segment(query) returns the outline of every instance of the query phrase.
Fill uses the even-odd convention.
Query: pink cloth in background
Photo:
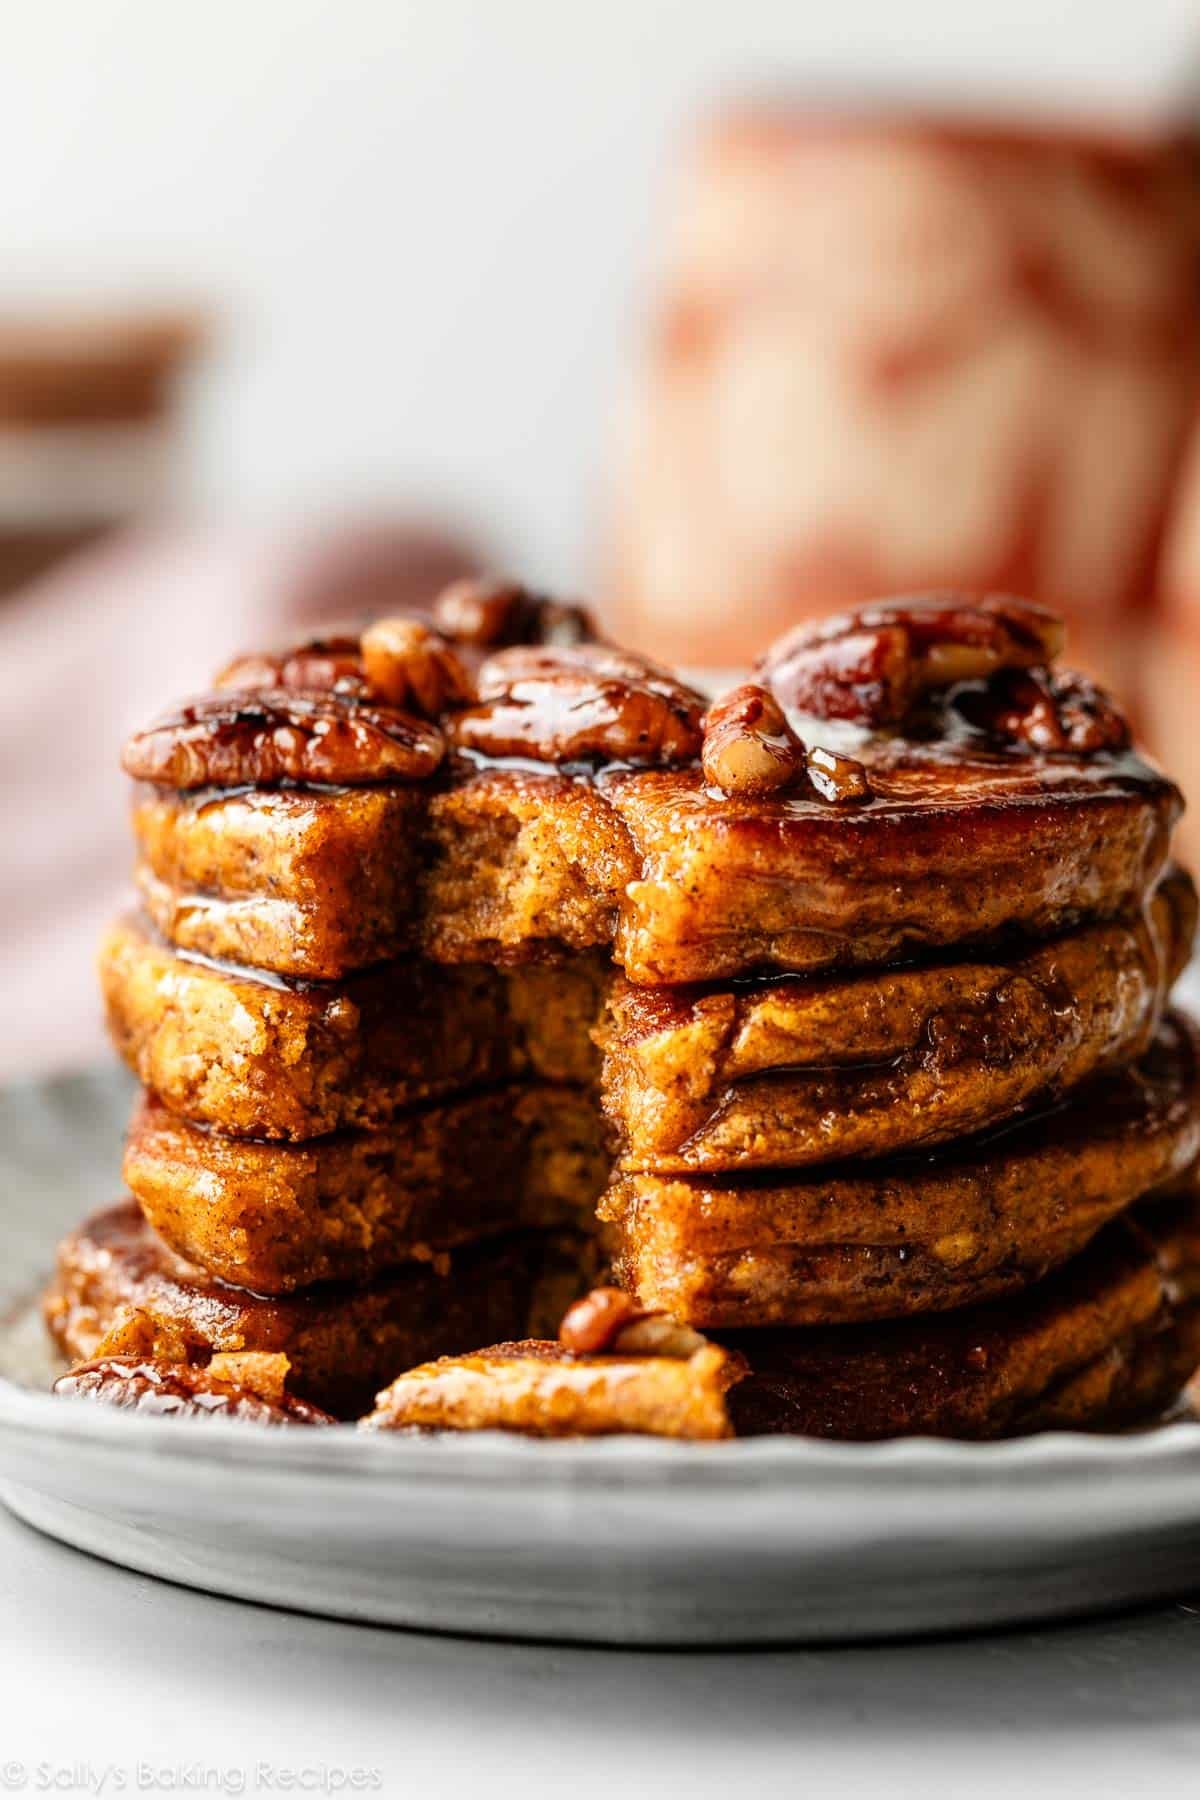
[[[10,1080],[78,1065],[103,1053],[106,1044],[93,965],[97,939],[106,920],[129,900],[128,782],[118,766],[122,739],[172,701],[208,687],[215,671],[240,649],[268,644],[290,628],[418,603],[476,564],[467,550],[446,537],[402,524],[332,524],[280,532],[219,529],[140,530],[87,552],[0,606],[0,963],[5,1027],[0,1042],[0,1079]]]

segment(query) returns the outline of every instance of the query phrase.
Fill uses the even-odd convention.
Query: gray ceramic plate
[[[634,1439],[542,1444],[494,1436],[386,1441],[338,1431],[274,1433],[228,1424],[185,1425],[56,1402],[43,1391],[50,1370],[31,1296],[47,1268],[56,1234],[114,1194],[128,1087],[112,1070],[0,1092],[0,1172],[5,1186],[0,1269],[0,1493],[16,1512],[42,1530],[121,1564],[207,1590],[341,1617],[457,1631],[637,1644],[719,1644],[850,1638],[977,1626],[1108,1608],[1200,1586],[1200,1426],[1181,1423],[1126,1438],[1051,1435],[985,1448],[917,1440],[881,1446],[836,1446],[797,1440],[686,1446]]]

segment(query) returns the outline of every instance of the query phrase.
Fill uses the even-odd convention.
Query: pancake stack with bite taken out
[[[925,1430],[986,1437],[1047,1423],[1120,1423],[1166,1404],[1197,1362],[1189,1179],[1200,1150],[1200,1083],[1194,1027],[1167,1005],[1196,928],[1195,890],[1169,857],[1179,792],[1130,748],[1126,724],[1102,692],[1055,667],[1062,630],[1052,614],[1012,600],[941,597],[883,603],[782,639],[748,684],[711,703],[668,671],[598,640],[585,613],[491,582],[448,589],[428,619],[396,619],[231,664],[211,694],[170,712],[128,744],[141,909],[112,926],[100,966],[113,1039],[142,1084],[124,1160],[131,1198],[65,1241],[46,1310],[60,1347],[89,1365],[71,1391],[165,1410],[152,1366],[187,1412],[216,1357],[214,1412],[229,1412],[230,1358],[247,1357],[258,1409],[293,1401],[351,1417],[379,1393],[372,1428],[507,1428],[543,1435],[634,1430],[698,1438],[775,1430],[862,1438]],[[554,1326],[604,1258],[614,1281]]]

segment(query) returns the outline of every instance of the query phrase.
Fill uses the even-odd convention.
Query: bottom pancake
[[[161,1335],[163,1349],[148,1345],[145,1353],[204,1360],[214,1352],[283,1352],[291,1363],[290,1385],[297,1395],[340,1417],[355,1417],[369,1405],[376,1391],[404,1367],[484,1343],[547,1329],[586,1281],[587,1247],[570,1239],[525,1233],[399,1270],[360,1287],[326,1285],[299,1295],[273,1299],[227,1286],[176,1256],[157,1237],[130,1201],[95,1214],[59,1244],[56,1272],[43,1300],[47,1324],[57,1345],[71,1360],[90,1360],[115,1325],[130,1312],[144,1315]]]
[[[573,1354],[556,1341],[510,1343],[425,1364],[398,1376],[381,1395],[363,1425],[372,1430],[506,1430],[537,1437],[594,1436],[629,1433],[700,1439],[780,1434],[860,1441],[914,1435],[983,1440],[1040,1430],[1116,1428],[1158,1415],[1175,1400],[1200,1360],[1200,1197],[1113,1222],[1071,1265],[1016,1297],[930,1319],[733,1335],[678,1355],[629,1353]]]
[[[728,1398],[731,1420],[738,1435],[785,1433],[848,1440],[873,1440],[914,1434],[984,1440],[1048,1429],[1109,1429],[1157,1415],[1175,1400],[1200,1361],[1200,1198],[1163,1204],[1110,1224],[1079,1258],[1024,1293],[960,1312],[860,1326],[722,1336],[722,1345],[745,1353],[751,1371]]]

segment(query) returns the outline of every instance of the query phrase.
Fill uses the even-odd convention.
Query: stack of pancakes
[[[1038,1423],[1124,1420],[1169,1400],[1200,1358],[1190,1271],[1200,1269],[1200,1227],[1186,1192],[1200,1148],[1200,1085],[1194,1029],[1166,1003],[1193,942],[1195,890],[1169,858],[1179,792],[1128,748],[1099,696],[1042,668],[1044,627],[1009,605],[1004,643],[1034,643],[1015,668],[993,640],[997,610],[903,603],[817,634],[818,679],[796,691],[794,655],[766,659],[762,689],[786,707],[790,764],[779,782],[713,781],[700,697],[664,672],[592,641],[560,644],[565,610],[524,596],[509,609],[523,636],[454,642],[473,679],[426,705],[424,736],[380,701],[354,635],[235,664],[216,698],[176,712],[130,745],[141,911],[111,928],[100,963],[113,1039],[143,1084],[124,1160],[132,1201],[88,1222],[63,1245],[47,1312],[60,1345],[83,1359],[129,1347],[152,1360],[281,1350],[299,1397],[349,1417],[392,1378],[374,1422],[405,1426],[507,1424],[530,1430],[642,1428],[702,1436],[670,1356],[573,1355],[542,1340],[602,1249],[633,1305],[716,1338],[694,1371],[719,1397],[719,1427],[865,1437],[927,1429],[987,1437]],[[880,715],[879,676],[848,675],[846,643],[924,644],[946,634],[896,716]],[[368,752],[381,719],[408,758]],[[352,730],[358,761],[333,753]]]

